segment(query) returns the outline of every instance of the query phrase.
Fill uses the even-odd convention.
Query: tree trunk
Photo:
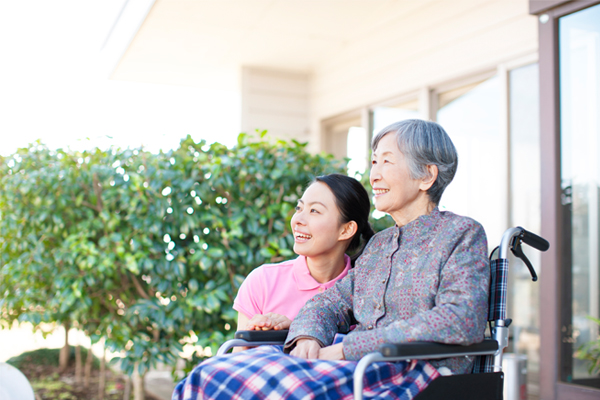
[[[134,400],[144,400],[144,375],[140,375],[138,369],[138,364],[136,364],[134,370],[132,378],[133,380],[133,384]]]
[[[78,344],[75,348],[75,384],[77,385],[81,385],[82,383],[82,364],[81,349],[81,345]]]
[[[102,353],[100,363],[100,372],[99,376],[98,397],[99,400],[104,400],[105,394],[105,388],[106,384],[105,380],[106,376],[106,360],[105,355],[106,351],[104,345],[104,343],[102,343]]]
[[[131,379],[129,376],[125,376],[124,379],[125,379],[124,386],[123,400],[130,400],[131,396],[131,388],[132,384]]]
[[[88,350],[87,354],[85,367],[84,382],[83,381],[84,388],[88,388],[90,383],[93,361],[93,355],[91,347]]]
[[[59,354],[59,372],[62,373],[66,370],[68,366],[69,356],[69,344],[68,339],[70,326],[69,322],[63,322],[63,326],[65,330],[65,343]]]

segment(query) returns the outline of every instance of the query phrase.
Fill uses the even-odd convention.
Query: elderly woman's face
[[[420,188],[421,180],[411,179],[405,157],[399,149],[395,137],[394,133],[388,133],[379,141],[377,149],[373,152],[372,159],[372,165],[370,175],[370,182],[373,189],[374,200],[377,210],[390,214],[393,218],[395,213],[403,213],[408,211],[416,205],[417,201],[423,194]]]

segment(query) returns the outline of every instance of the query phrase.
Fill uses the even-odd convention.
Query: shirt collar
[[[329,288],[341,277],[346,275],[351,266],[350,261],[350,257],[344,253],[345,268],[339,276],[328,282],[322,283],[317,282],[311,275],[308,268],[305,256],[300,256],[294,260],[292,270],[294,279],[299,290],[312,290],[321,287]]]
[[[395,226],[401,231],[405,231],[430,227],[435,220],[440,216],[440,212],[437,206],[428,214],[421,215],[412,221],[401,227],[396,224]]]

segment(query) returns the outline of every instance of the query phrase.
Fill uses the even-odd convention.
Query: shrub
[[[12,365],[18,369],[22,369],[29,366],[33,365],[54,366],[58,367],[59,353],[61,349],[53,349],[44,348],[26,352],[11,358],[6,362]],[[100,362],[98,358],[92,354],[93,355],[92,364],[92,368],[99,369]],[[75,361],[75,348],[71,347],[69,357],[71,361]],[[81,352],[82,359],[86,359],[89,350],[82,347]]]
[[[53,151],[38,143],[0,160],[0,275],[0,312],[6,326],[15,320],[31,322],[36,326],[43,322],[69,322],[83,330],[96,342],[104,338],[109,349],[120,352],[121,367],[130,374],[136,364],[142,373],[158,361],[174,365],[185,342],[213,349],[235,330],[235,314],[231,307],[239,285],[252,269],[266,262],[276,262],[293,256],[289,222],[296,202],[308,182],[316,175],[343,171],[346,165],[329,155],[310,155],[302,143],[265,140],[264,133],[259,137],[239,136],[237,145],[231,149],[219,144],[196,143],[189,137],[183,140],[177,150],[156,154],[139,149],[117,149],[76,152],[64,150]]]

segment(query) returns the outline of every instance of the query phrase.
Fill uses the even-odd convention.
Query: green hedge
[[[83,330],[96,342],[104,338],[110,349],[122,352],[122,367],[130,374],[137,362],[142,372],[158,361],[174,365],[184,344],[197,338],[197,344],[214,349],[235,330],[235,314],[231,307],[240,283],[252,269],[266,262],[274,262],[293,257],[289,222],[296,202],[308,182],[316,175],[345,171],[345,164],[327,155],[314,155],[307,152],[303,143],[265,140],[264,133],[259,137],[239,136],[237,145],[231,149],[219,144],[196,143],[189,137],[183,140],[177,150],[156,154],[139,149],[116,149],[79,152],[61,149],[54,152],[37,142],[9,157],[0,157],[0,319],[6,328],[14,321],[28,321],[37,326],[43,322],[69,322]]]

